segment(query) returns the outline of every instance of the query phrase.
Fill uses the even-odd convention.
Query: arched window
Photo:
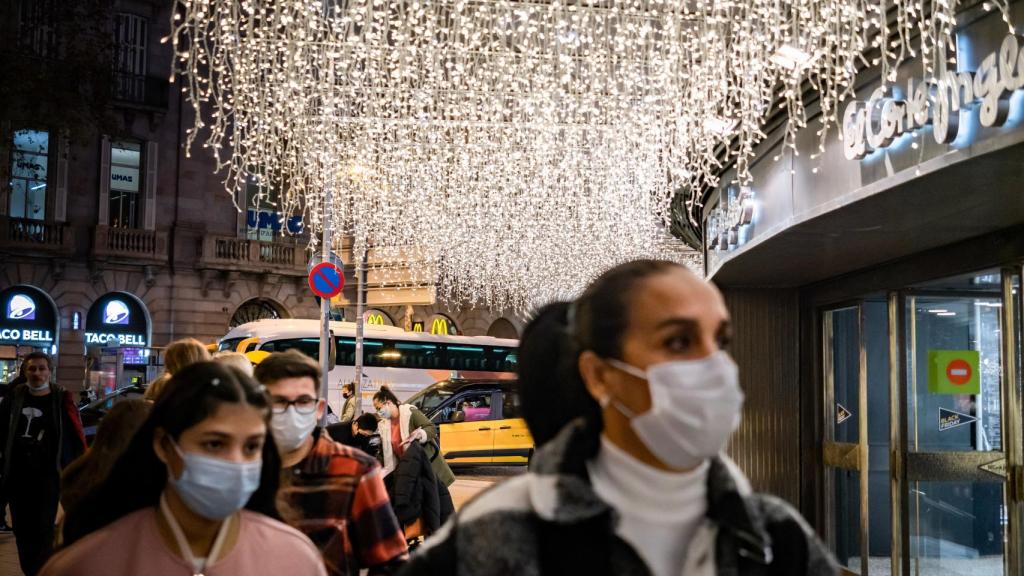
[[[510,321],[504,318],[499,318],[494,321],[488,329],[487,336],[509,339],[518,339],[519,336],[515,327]]]
[[[256,298],[247,301],[240,305],[233,314],[229,324],[229,329],[246,323],[264,319],[277,319],[285,317],[284,311],[277,303],[265,298]]]

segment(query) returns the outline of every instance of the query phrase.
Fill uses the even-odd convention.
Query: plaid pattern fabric
[[[355,449],[333,441],[318,428],[312,451],[302,462],[283,471],[282,485],[278,495],[279,508],[290,524],[307,535],[321,551],[328,573],[332,576],[356,576],[361,568],[371,568],[389,563],[407,552],[405,538],[392,509],[384,484],[379,463],[373,458]]]

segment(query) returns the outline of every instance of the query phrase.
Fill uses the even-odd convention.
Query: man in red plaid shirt
[[[282,458],[282,481],[278,496],[278,506],[283,517],[289,524],[305,533],[320,549],[328,572],[332,576],[355,576],[365,567],[371,575],[390,573],[407,558],[407,547],[403,532],[389,502],[380,466],[376,459],[358,450],[333,441],[317,424],[325,410],[326,400],[318,397],[319,367],[312,359],[295,350],[268,355],[255,369],[255,377],[266,386],[272,405],[271,429]]]

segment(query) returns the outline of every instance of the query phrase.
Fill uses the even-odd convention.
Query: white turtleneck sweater
[[[654,576],[681,576],[685,567],[687,549],[707,511],[707,477],[710,464],[706,461],[692,472],[678,473],[659,470],[641,462],[602,436],[600,452],[587,465],[595,493],[615,509],[619,516],[616,533],[633,547],[648,566]]]

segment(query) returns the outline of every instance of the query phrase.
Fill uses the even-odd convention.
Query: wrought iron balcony
[[[153,264],[162,264],[168,261],[168,250],[167,233],[163,231],[146,230],[105,226],[97,226],[94,230],[93,239],[92,256],[97,259],[106,260],[115,260]]]
[[[28,255],[61,256],[69,257],[74,253],[73,238],[70,226],[66,223],[51,223],[32,219],[0,217],[0,250]]]
[[[250,240],[242,238],[223,236],[204,236],[197,265],[198,269],[204,269],[271,274],[278,274],[288,276],[305,276],[307,261],[305,244],[286,242]]]
[[[115,103],[154,110],[164,110],[168,109],[169,93],[169,82],[165,77],[139,75],[124,73],[114,73],[111,94]]]

